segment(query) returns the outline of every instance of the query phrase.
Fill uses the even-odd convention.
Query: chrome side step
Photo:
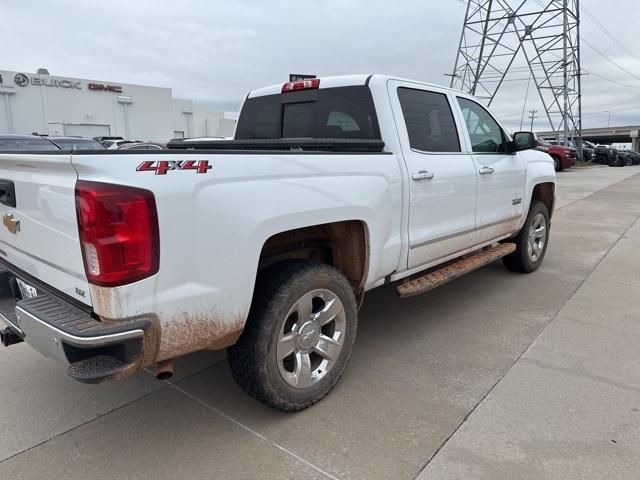
[[[513,243],[503,243],[498,245],[485,249],[449,264],[441,268],[414,279],[406,281],[397,287],[396,291],[399,296],[404,298],[421,294],[433,289],[474,270],[484,266],[515,251],[517,246]]]

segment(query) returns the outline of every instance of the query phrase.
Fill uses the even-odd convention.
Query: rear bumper
[[[16,276],[10,271],[0,266],[0,320],[7,324],[10,329],[37,351],[66,365],[68,374],[78,380],[87,383],[93,383],[128,375],[139,368],[143,347],[145,332],[150,322],[146,320],[135,320],[112,323],[107,323],[96,319],[89,312],[84,311],[52,293],[38,290],[38,296],[23,300],[14,286]]]

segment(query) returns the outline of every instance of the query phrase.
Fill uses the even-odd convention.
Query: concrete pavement
[[[276,413],[243,394],[232,381],[222,352],[201,353],[181,359],[172,382],[158,382],[148,372],[114,385],[87,386],[68,380],[62,368],[22,344],[0,351],[0,405],[0,478],[284,478],[440,479],[553,478],[636,478],[640,476],[640,361],[638,357],[640,288],[640,167],[573,169],[559,174],[558,204],[547,258],[541,270],[528,276],[509,273],[498,262],[422,296],[401,300],[387,287],[370,292],[361,311],[359,333],[350,366],[336,389],[315,407],[296,414]]]

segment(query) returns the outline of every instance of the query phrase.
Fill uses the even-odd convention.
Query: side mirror
[[[515,153],[519,151],[531,149],[535,149],[537,146],[537,141],[534,132],[516,132],[513,137],[513,141],[509,143],[509,153]]]

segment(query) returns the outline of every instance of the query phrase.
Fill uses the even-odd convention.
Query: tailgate
[[[79,239],[75,203],[75,187],[77,176],[68,153],[26,154],[0,154],[0,214],[2,221],[0,228],[0,258],[54,288],[86,304],[91,305],[88,283],[86,279]],[[7,190],[13,190],[15,195],[13,203]]]

